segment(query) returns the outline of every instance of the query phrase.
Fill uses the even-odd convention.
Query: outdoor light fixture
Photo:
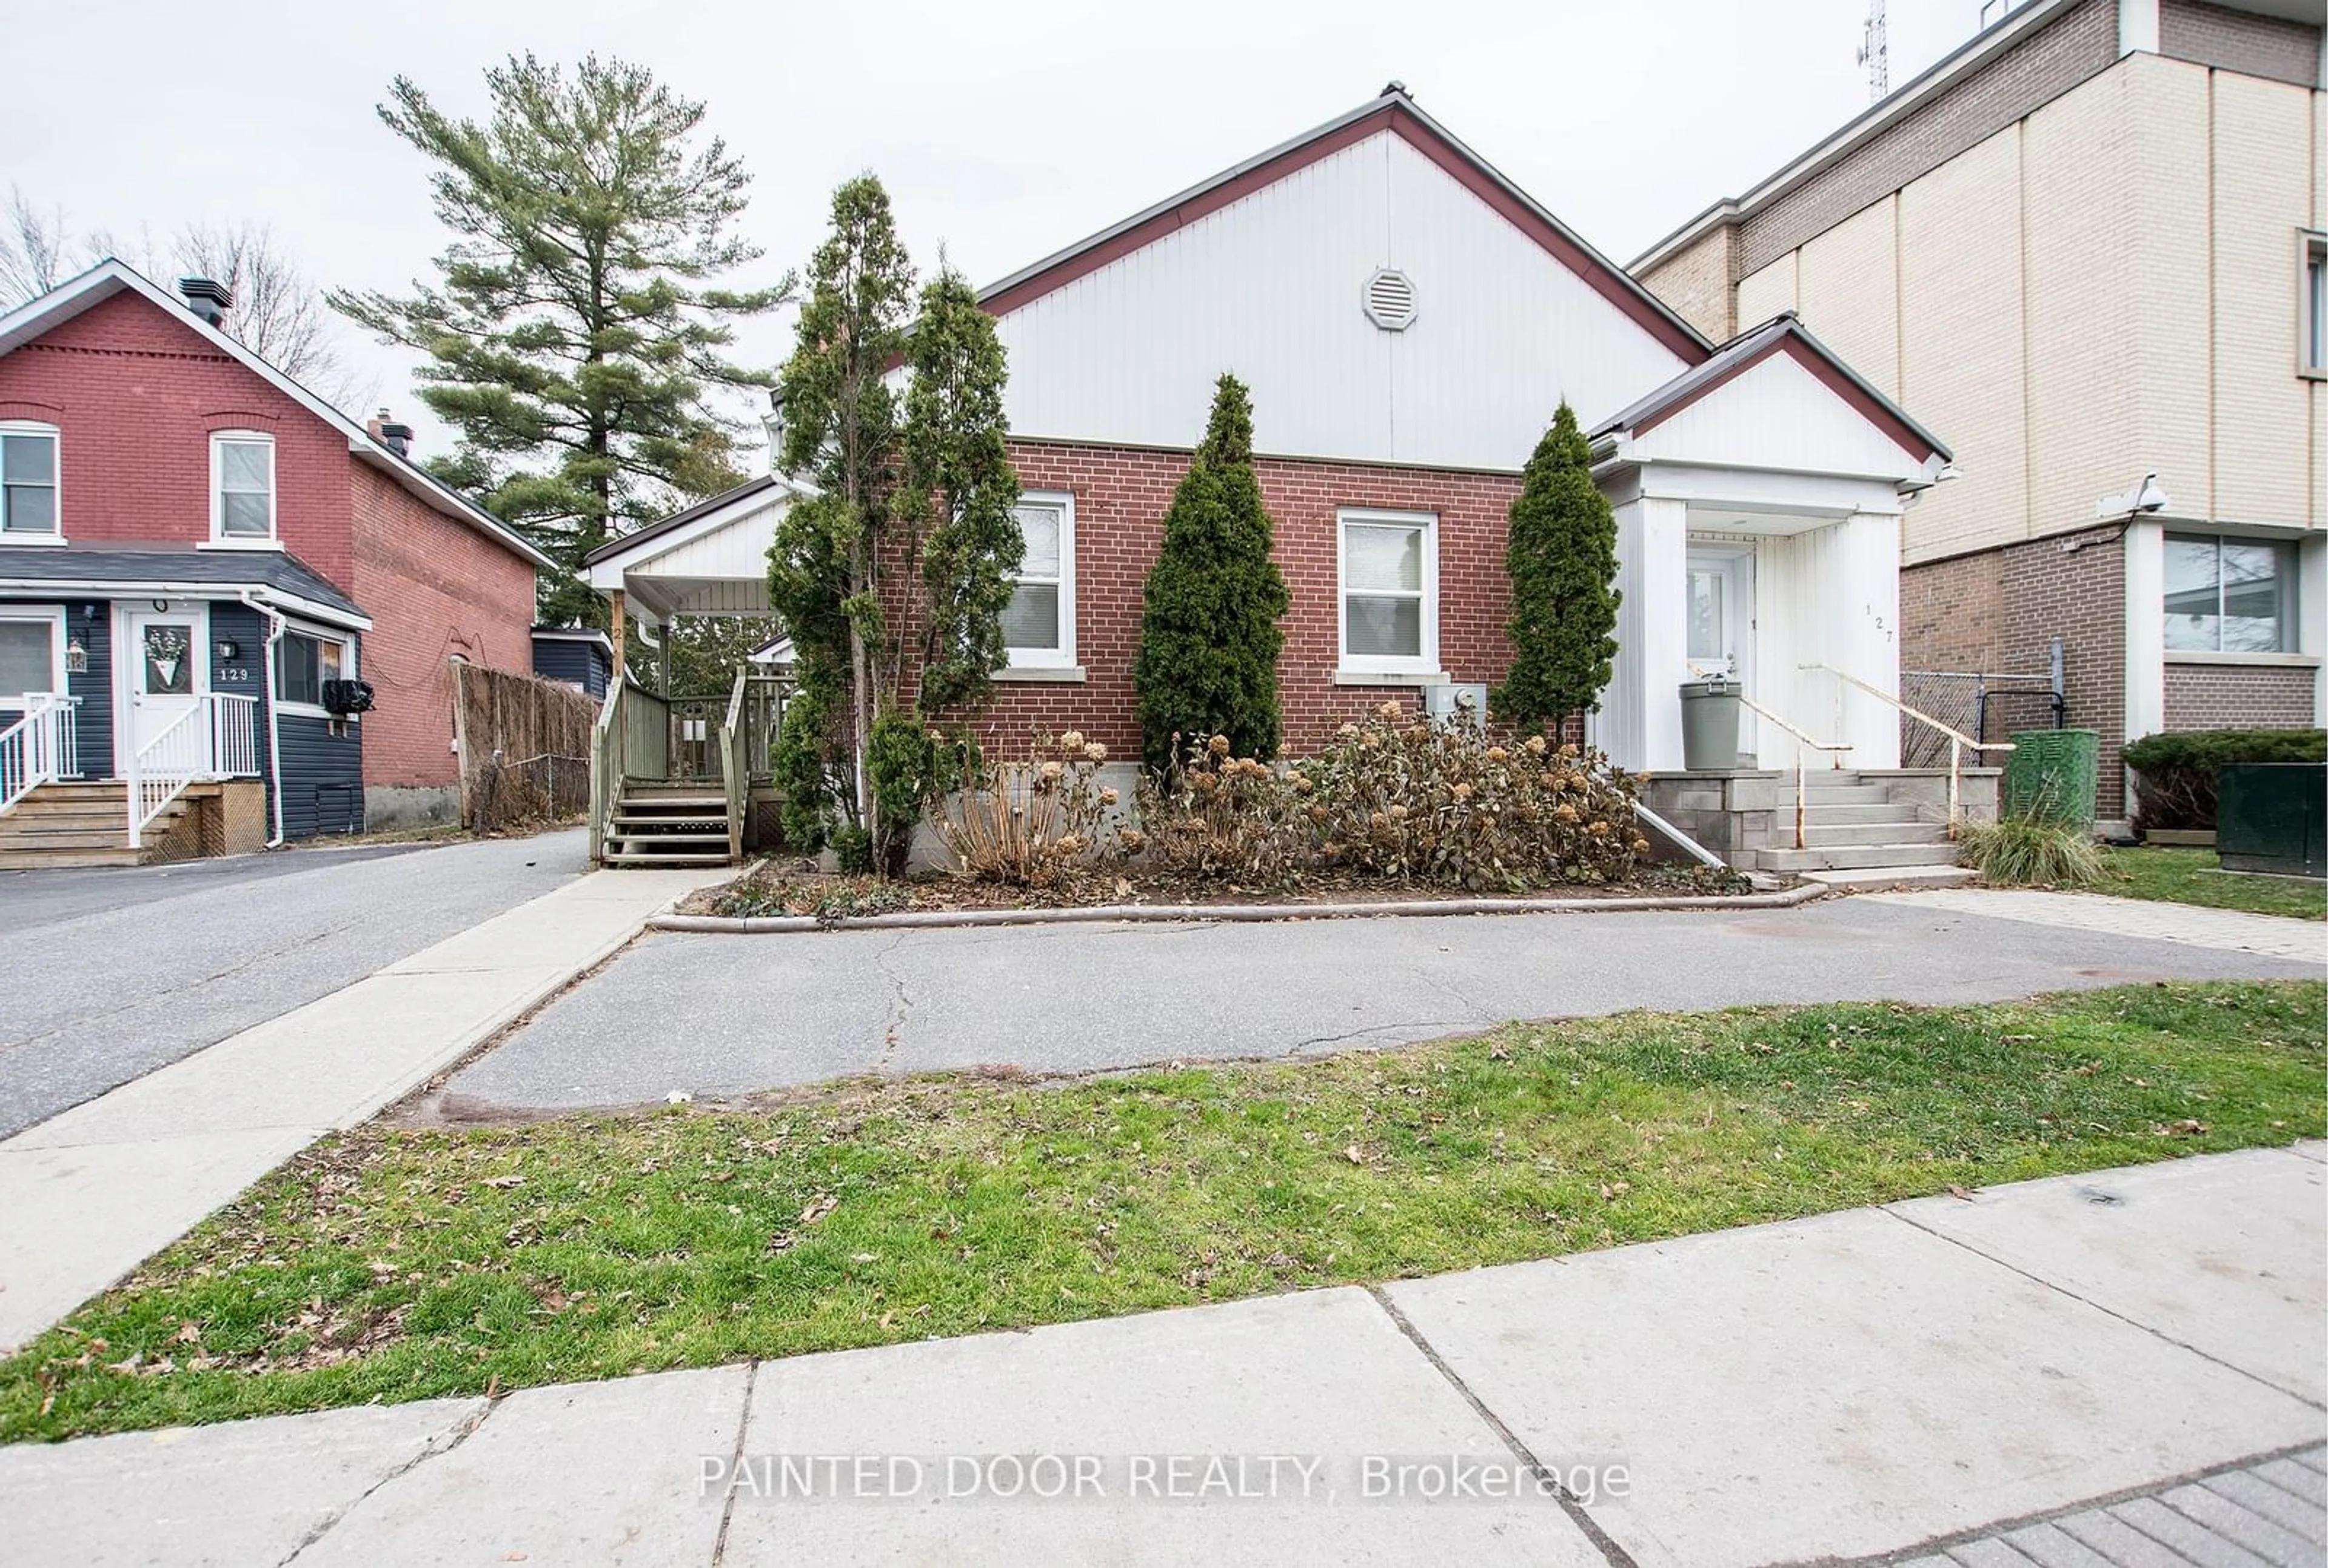
[[[231,640],[221,640],[215,645],[214,651],[217,659],[222,662],[230,662],[239,658],[240,651],[239,643]]]
[[[88,671],[88,653],[85,645],[76,639],[69,643],[66,653],[66,667],[68,674],[86,674]]]

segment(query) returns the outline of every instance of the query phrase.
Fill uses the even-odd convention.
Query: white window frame
[[[342,718],[354,719],[361,716],[333,714],[319,702],[310,703],[283,698],[279,695],[288,643],[293,636],[301,636],[320,643],[336,644],[341,652],[341,672],[335,679],[357,679],[358,647],[355,638],[350,634],[312,624],[286,620],[283,641],[277,648],[274,662],[276,685],[268,694],[279,715],[314,718],[327,720]]]
[[[1438,675],[1441,673],[1439,642],[1440,625],[1439,516],[1434,512],[1347,506],[1338,511],[1336,522],[1337,575],[1338,671],[1345,675]],[[1351,526],[1420,527],[1423,532],[1420,622],[1421,645],[1418,656],[1351,653],[1348,633],[1347,531]],[[1379,597],[1381,590],[1366,590]]]
[[[52,694],[67,694],[70,678],[67,661],[67,609],[61,606],[38,606],[11,604],[0,605],[0,621],[47,624],[51,629],[52,685],[48,690]],[[17,699],[34,693],[0,692],[0,712],[19,713]]]
[[[243,429],[221,429],[210,432],[210,548],[280,550],[279,524],[279,485],[275,437],[271,432]],[[263,445],[268,455],[268,531],[264,536],[227,534],[224,530],[222,447],[229,444]]]
[[[0,529],[0,542],[10,546],[61,546],[67,543],[63,494],[61,427],[45,422],[26,420],[0,420],[0,436],[29,436],[47,437],[52,442],[55,502],[55,528],[48,533],[19,532]],[[5,456],[0,456],[0,468],[4,468]]]
[[[2328,379],[2328,231],[2306,230],[2300,233],[2298,249],[2298,315],[2297,363],[2299,375],[2314,379]]]
[[[1059,571],[1056,578],[1014,575],[1014,587],[1020,584],[1051,585],[1055,582],[1058,589],[1059,643],[1055,649],[1006,647],[1004,671],[1043,670],[1067,670],[1076,667],[1075,605],[1075,497],[1070,491],[1028,490],[1021,492],[1018,506],[1046,506],[1057,510],[1060,523]]]
[[[2163,652],[2166,662],[2278,662],[2298,653],[2302,645],[2303,594],[2302,589],[2302,550],[2298,540],[2284,536],[2242,534],[2214,530],[2170,527],[2164,531],[2166,543],[2204,541],[2212,545],[2217,552],[2215,575],[2217,646],[2211,650],[2163,646],[2168,615],[2163,592],[2159,605]],[[2281,612],[2278,617],[2280,647],[2271,650],[2227,650],[2220,647],[2225,591],[2221,569],[2221,549],[2228,543],[2271,548],[2281,564]]]

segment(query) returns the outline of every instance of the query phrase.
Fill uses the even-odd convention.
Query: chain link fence
[[[2064,677],[2064,642],[2057,637],[2051,641],[2047,669],[2042,671],[2003,672],[1903,670],[1901,674],[1901,701],[1983,743],[2002,740],[2016,730],[2066,728],[2068,718]],[[1945,768],[1948,764],[1949,737],[1903,716],[1901,726],[1901,766],[1913,768]]]

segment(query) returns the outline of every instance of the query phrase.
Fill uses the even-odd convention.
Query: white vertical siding
[[[1854,748],[1841,759],[1846,767],[1885,768],[1898,765],[1899,720],[1891,706],[1805,665],[1824,665],[1846,671],[1896,697],[1898,690],[1898,517],[1863,513],[1846,521],[1791,534],[1765,536],[1757,544],[1754,699],[1815,739],[1846,743]],[[1805,748],[1776,726],[1763,725],[1758,760],[1764,768],[1830,767],[1835,754]]]
[[[1232,371],[1253,389],[1257,446],[1271,453],[1501,469],[1518,468],[1564,394],[1589,425],[1678,373],[1684,363],[1618,308],[1400,136],[1385,131],[1333,154],[1001,317],[998,327],[1010,355],[1009,421],[1018,434],[1102,442],[1187,446],[1200,435],[1216,376]],[[1418,316],[1402,333],[1377,329],[1360,309],[1361,290],[1373,271],[1390,265],[1408,273],[1417,289]]]
[[[1669,771],[1682,766],[1678,685],[1688,677],[1685,617],[1687,505],[1677,500],[1645,496],[1617,507],[1619,570],[1616,586],[1621,595],[1616,634],[1619,649],[1596,728],[1596,739],[1618,766],[1635,771]]]
[[[1782,352],[1772,354],[1638,438],[1641,455],[1754,468],[1855,474],[1901,480],[1920,477],[1921,464],[1867,420],[1796,359]]]

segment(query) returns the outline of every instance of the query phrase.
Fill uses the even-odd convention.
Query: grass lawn
[[[2319,920],[2328,919],[2328,881],[2221,871],[2217,852],[2211,849],[2146,848],[2104,850],[2109,878],[2092,891],[2145,900],[2165,901]]]
[[[1649,1015],[1503,1029],[1479,1038],[1300,1064],[1200,1067],[1048,1085],[974,1077],[849,1087],[747,1113],[693,1109],[466,1131],[362,1130],[318,1145],[0,1368],[0,1439],[42,1438],[483,1390],[1028,1325],[1550,1255],[2060,1172],[2318,1136],[2328,1131],[2328,985],[2305,983],[2141,986],[1960,1010],[1859,1005]]]

